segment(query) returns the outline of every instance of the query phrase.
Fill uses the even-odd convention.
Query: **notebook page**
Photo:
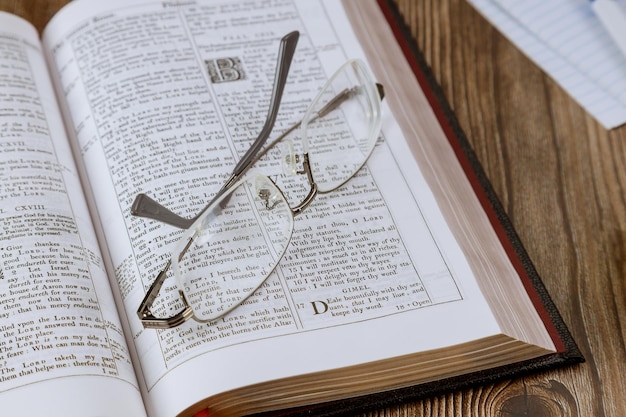
[[[586,0],[555,0],[548,2],[529,0],[522,2],[506,0],[470,0],[470,3],[510,40],[566,90],[574,99],[607,128],[614,128],[626,122],[626,59],[603,28]]]
[[[573,65],[578,68],[607,92],[622,103],[626,104],[626,58],[613,41],[590,6],[590,2],[586,0],[557,0],[547,1],[528,0],[521,2],[509,0],[495,0],[500,6],[524,25],[543,42]]]

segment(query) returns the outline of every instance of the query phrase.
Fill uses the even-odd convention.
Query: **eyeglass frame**
[[[229,177],[222,187],[204,208],[194,218],[184,218],[174,213],[144,193],[138,193],[131,207],[132,216],[150,218],[183,229],[188,229],[229,190],[237,188],[245,179],[246,172],[271,149],[288,135],[300,127],[307,116],[291,126],[271,142],[265,148],[261,149],[269,137],[274,125],[287,77],[299,36],[299,31],[293,31],[284,36],[280,42],[275,78],[268,112],[264,126],[252,145],[236,165]],[[239,303],[224,311],[217,317],[210,320],[202,320],[196,317],[183,292],[179,288],[179,292],[184,308],[175,315],[168,317],[156,317],[151,313],[151,308],[158,295],[172,265],[172,259],[169,259],[148,290],[137,310],[137,314],[144,328],[157,329],[167,329],[177,327],[192,318],[199,322],[210,322],[232,311]],[[306,175],[310,190],[300,203],[293,207],[287,203],[293,217],[299,214],[310,205],[317,195],[334,191],[353,178],[369,158],[371,151],[364,159],[361,165],[343,182],[326,191],[320,191],[315,181],[311,167],[308,150],[302,153],[302,169],[295,173]],[[329,112],[351,96],[351,90],[343,90],[333,98],[320,111],[316,117],[320,117]],[[372,82],[368,83],[374,85],[377,98],[370,101],[378,104],[384,99],[384,90],[382,84]],[[194,240],[192,236],[177,257],[179,262]],[[338,74],[345,66],[361,61],[352,59],[343,64],[337,71]],[[377,136],[381,123],[379,119],[375,130]],[[373,112],[380,115],[380,109],[377,105]],[[282,190],[270,179],[269,179],[282,195]],[[259,286],[270,276],[271,272],[260,282]],[[274,269],[279,265],[277,261]],[[371,89],[367,92],[372,95]],[[311,102],[316,103],[317,98]]]

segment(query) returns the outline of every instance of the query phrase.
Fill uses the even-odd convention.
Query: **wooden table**
[[[447,416],[530,417],[559,416],[620,417],[626,414],[626,126],[607,131],[570,98],[566,93],[499,33],[464,0],[398,0],[398,5],[503,204],[555,302],[587,360],[584,364],[474,388],[370,413],[379,416]],[[0,0],[0,9],[23,16],[41,30],[52,16],[66,1],[58,0]]]

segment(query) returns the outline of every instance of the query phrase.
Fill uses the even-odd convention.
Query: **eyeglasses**
[[[138,194],[131,211],[133,215],[152,218],[185,229],[164,269],[159,273],[140,305],[137,314],[145,328],[165,329],[175,327],[192,318],[200,322],[210,322],[226,314],[243,302],[258,289],[275,269],[288,247],[294,227],[294,218],[312,202],[317,194],[328,193],[342,186],[360,170],[372,152],[381,129],[380,105],[383,95],[382,86],[373,82],[364,64],[358,60],[351,60],[342,65],[323,87],[306,111],[302,119],[261,150],[272,129],[298,36],[296,31],[282,38],[269,113],[264,127],[250,149],[236,166],[227,182],[208,205],[193,219],[181,218],[144,194]],[[270,149],[278,145],[282,150],[283,171],[289,175],[306,175],[310,190],[300,203],[292,207],[279,187],[267,176],[247,171]],[[171,268],[175,277],[184,308],[172,317],[155,317],[150,311]],[[286,136],[300,128],[302,155],[295,155],[293,144]]]

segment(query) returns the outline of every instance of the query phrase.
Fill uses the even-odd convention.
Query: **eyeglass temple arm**
[[[234,168],[231,178],[236,178],[244,172],[249,165],[249,161],[255,156],[262,147],[268,138],[274,126],[290,67],[295,51],[299,36],[299,31],[294,31],[284,36],[281,40],[274,84],[267,117],[264,125],[258,137]],[[226,183],[225,188],[227,188],[232,180]]]
[[[258,137],[235,167],[229,178],[222,188],[206,207],[192,219],[185,218],[174,213],[143,193],[138,194],[131,207],[131,215],[149,218],[183,229],[189,228],[208,206],[236,181],[252,164],[250,162],[266,142],[274,126],[282,96],[299,37],[299,31],[294,31],[287,34],[281,39],[273,88],[268,112],[265,123]]]
[[[151,311],[152,306],[160,291],[173,261],[169,260],[162,271],[158,275],[148,290],[137,311],[137,315],[141,321],[144,328],[161,329],[166,329],[175,327],[183,323],[194,316],[193,311],[181,290],[179,291],[184,307],[180,312],[170,317],[159,318],[154,316]],[[185,247],[178,256],[179,262],[187,251],[193,242],[193,238],[190,238]]]
[[[193,317],[193,312],[181,292],[181,297],[183,301],[184,307],[180,312],[173,316],[164,318],[155,317],[151,312],[151,308],[163,284],[172,261],[169,261],[164,268],[158,275],[148,290],[137,311],[137,315],[141,321],[144,328],[161,329],[166,329],[178,326]]]
[[[141,193],[136,196],[131,208],[131,214],[138,217],[149,218],[168,224],[181,229],[186,229],[190,227],[198,216],[191,218],[185,218],[171,211],[144,193]]]

